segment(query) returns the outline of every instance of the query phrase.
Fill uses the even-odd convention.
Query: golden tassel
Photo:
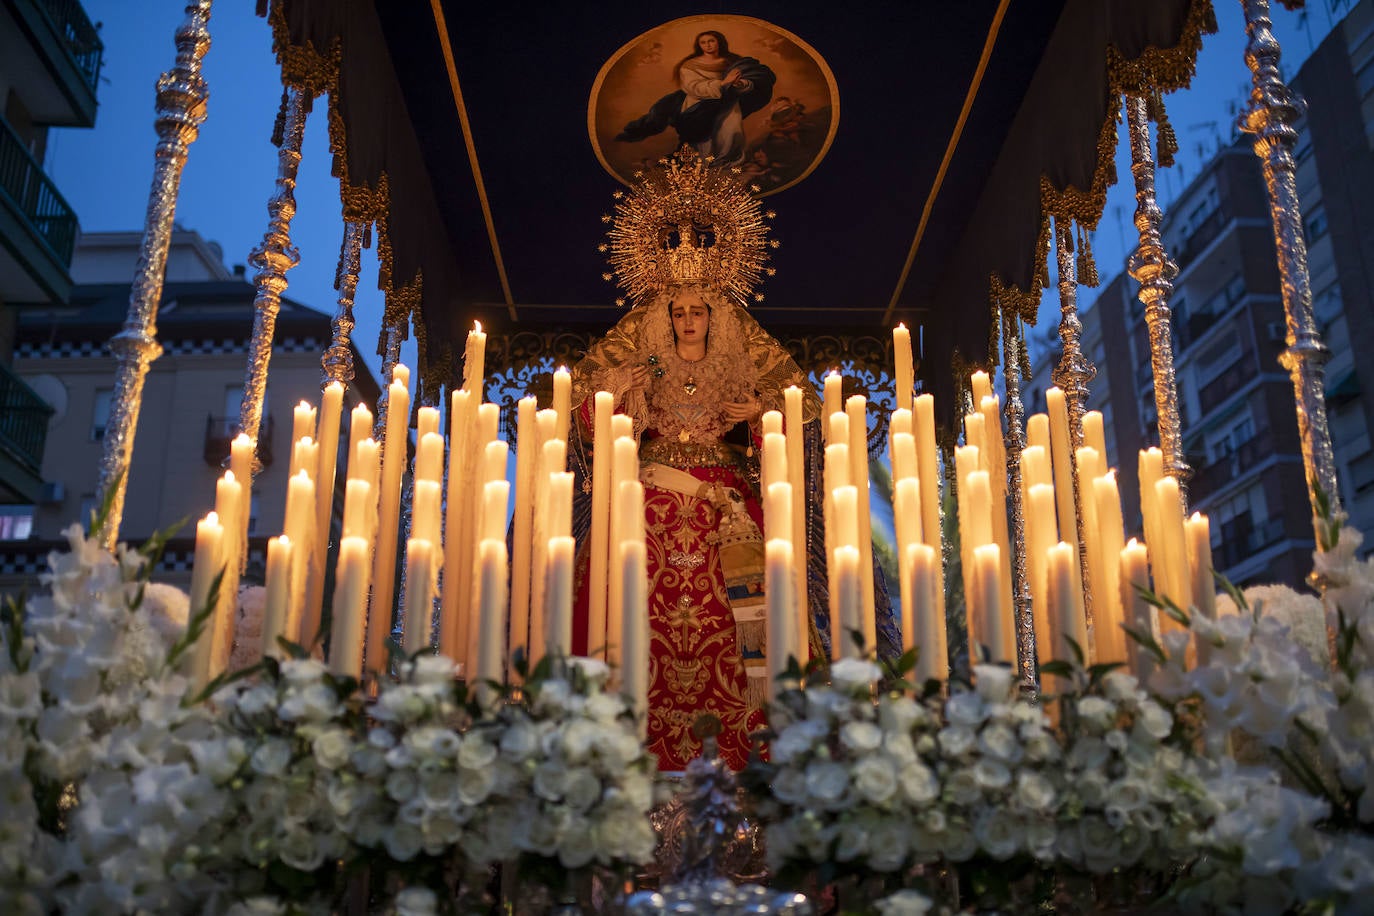
[[[1090,239],[1088,234],[1079,224],[1079,245],[1077,257],[1077,266],[1078,280],[1081,285],[1088,287],[1098,287],[1100,280],[1090,246]]]
[[[270,141],[273,146],[280,148],[284,140],[284,133],[287,110],[289,104],[288,89],[284,85]]]
[[[1172,167],[1179,148],[1176,135],[1168,118],[1160,90],[1155,89],[1147,97],[1147,115],[1157,124],[1157,162],[1160,167]]]

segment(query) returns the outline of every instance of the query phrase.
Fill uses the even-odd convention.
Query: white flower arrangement
[[[369,869],[372,901],[391,899],[388,912],[422,914],[458,904],[483,909],[492,865],[521,868],[523,886],[550,872],[527,866],[552,863],[559,875],[595,867],[625,869],[650,861],[657,841],[648,818],[657,768],[643,749],[628,702],[605,690],[606,666],[577,658],[541,667],[530,676],[521,695],[478,704],[457,681],[448,659],[424,655],[401,664],[402,677],[365,702],[354,679],[337,677],[303,653],[283,661],[270,658],[220,683],[208,699],[188,696],[188,682],[177,669],[206,619],[176,590],[146,582],[155,550],[107,552],[75,526],[67,532],[70,550],[50,556],[49,595],[5,605],[0,673],[0,891],[6,913],[87,912],[329,912],[354,893],[354,874]]]

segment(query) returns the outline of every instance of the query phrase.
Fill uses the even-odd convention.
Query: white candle
[[[618,531],[617,544],[632,543],[644,543],[644,485],[639,480],[627,480],[622,482],[616,497],[622,520],[615,526]],[[624,644],[625,615],[628,599],[620,590],[624,583],[624,576],[616,576],[615,592],[608,629],[607,662],[613,665],[621,664],[621,650]]]
[[[559,657],[566,657],[571,654],[573,581],[575,542],[571,536],[561,535],[552,537],[548,540],[548,558],[546,567],[547,623],[546,627],[547,651]]]
[[[284,536],[269,538],[267,545],[267,593],[262,611],[262,654],[280,658],[282,650],[276,642],[279,636],[296,637],[286,631],[287,606],[291,590],[291,538]]]
[[[208,678],[213,679],[227,668],[232,651],[237,611],[237,598],[240,569],[243,563],[241,554],[242,542],[230,537],[230,533],[246,532],[246,524],[240,524],[239,514],[243,511],[242,487],[231,470],[226,472],[216,484],[216,513],[225,531],[221,556],[224,566],[217,607],[211,619],[212,652]],[[234,552],[230,552],[228,543],[233,543]]]
[[[616,413],[611,415],[611,436],[613,441],[623,438],[635,438],[633,418],[625,414]]]
[[[323,599],[323,591],[331,528],[330,524],[335,494],[344,386],[337,380],[324,386],[318,424],[319,447],[315,474],[316,490],[315,542],[311,554],[309,587],[302,614],[302,634],[308,633],[311,641],[319,628]]]
[[[503,682],[504,641],[506,624],[508,560],[504,540],[483,539],[478,544],[479,584],[481,599],[479,616],[478,641],[474,673],[480,702],[489,703],[495,700],[497,694],[484,682],[489,681]]]
[[[318,463],[318,447],[311,437],[307,436],[294,441],[292,448],[292,455],[290,465],[290,476],[294,476],[301,471],[305,471],[313,477]]]
[[[859,530],[857,489],[851,485],[836,487],[833,493],[835,509],[836,533],[836,547],[849,546],[858,549]]]
[[[212,511],[197,523],[193,566],[189,597],[189,616],[202,614],[208,606],[211,586],[224,567],[222,556],[224,532],[217,513]],[[210,621],[192,650],[188,672],[193,694],[209,683],[213,645],[214,625],[213,612]]]
[[[774,484],[789,482],[785,437],[779,433],[770,433],[764,435],[764,445],[762,455],[762,475],[761,484],[762,492],[766,495]],[[786,516],[775,515],[773,502],[765,499],[764,508],[764,532],[767,537],[784,537],[790,541],[792,536],[791,525],[791,496],[789,483],[788,496],[789,502],[786,508]],[[778,527],[780,519],[786,517],[787,530]]]
[[[798,641],[796,655],[804,665],[809,657],[809,614],[807,588],[807,525],[804,447],[805,435],[803,424],[803,399],[801,389],[794,385],[784,390],[784,411],[788,478],[791,485],[792,503],[792,529],[791,538],[794,553],[793,574],[793,594],[796,611]]]
[[[1050,548],[1048,555],[1048,571],[1047,580],[1051,613],[1051,630],[1055,634],[1052,657],[1064,659],[1071,658],[1066,639],[1073,639],[1084,653],[1088,654],[1086,624],[1080,591],[1074,581],[1073,571],[1079,560],[1077,553],[1070,544],[1061,541]]]
[[[1044,449],[1047,455],[1051,452],[1051,443],[1049,418],[1046,413],[1038,413],[1030,416],[1027,420],[1027,443],[1030,448],[1038,446]]]
[[[765,438],[770,434],[776,434],[781,435],[783,432],[783,416],[781,412],[776,410],[770,410],[762,413],[761,426],[762,433]]]
[[[1083,414],[1082,423],[1084,445],[1094,449],[1102,458],[1104,465],[1108,462],[1108,454],[1105,440],[1104,419],[1103,414],[1099,411],[1088,411]],[[1106,472],[1104,467],[1102,473]]]
[[[791,484],[784,480],[767,485],[764,493],[765,529],[771,532],[780,532],[767,540],[772,540],[776,537],[791,543],[792,522],[791,518],[792,506]]]
[[[303,469],[290,479],[288,485],[284,534],[292,544],[286,618],[284,622],[285,632],[296,638],[301,631],[304,607],[302,602],[308,590],[308,560],[312,552],[315,536],[314,530],[315,486],[307,471]]]
[[[619,543],[626,538],[625,524],[634,522],[628,517],[633,511],[626,507],[626,495],[622,484],[638,480],[639,472],[637,444],[632,437],[621,436],[614,439],[611,481],[611,498],[612,502],[608,541],[611,551],[608,562],[619,561]],[[617,642],[623,627],[623,597],[620,590],[622,584],[620,575],[610,576],[608,583],[607,626],[607,662],[618,665],[619,649]]]
[[[422,480],[415,481],[413,489],[411,531],[411,536],[428,542],[436,547],[442,543],[441,514],[441,484],[436,480]]]
[[[1191,593],[1195,612],[1215,622],[1217,616],[1216,593],[1212,566],[1213,562],[1210,540],[1210,524],[1207,516],[1195,512],[1186,522],[1187,551],[1191,581]],[[1203,640],[1195,640],[1198,664],[1207,664],[1211,654],[1211,645]]]
[[[983,371],[976,371],[971,374],[971,386],[972,400],[975,406],[979,405],[983,399],[992,396],[993,392],[990,375]]]
[[[1055,519],[1054,488],[1048,484],[1034,484],[1029,489],[1026,510],[1026,528],[1028,577],[1031,592],[1033,627],[1036,637],[1037,657],[1040,662],[1050,661],[1054,657],[1050,653],[1052,642],[1050,599],[1048,580],[1049,551],[1059,541]]]
[[[330,641],[329,665],[334,674],[361,678],[362,673],[364,622],[370,561],[367,541],[357,537],[345,537],[341,540],[336,570],[333,606],[333,620]]]
[[[357,451],[359,443],[373,438],[373,419],[371,411],[363,404],[358,404],[352,410],[350,416],[350,433],[348,457],[351,462]],[[350,477],[355,476],[354,470],[350,467],[348,472]]]
[[[913,544],[908,548],[907,559],[908,590],[912,596],[912,615],[915,643],[918,648],[917,666],[915,670],[916,681],[919,685],[932,678],[944,681],[948,676],[947,646],[942,602],[939,595],[941,587],[940,558],[934,547],[926,544]]]
[[[433,603],[436,574],[434,542],[421,538],[409,538],[406,547],[404,630],[404,651],[408,656],[429,648],[431,642]]]
[[[592,509],[590,535],[588,653],[594,657],[604,655],[607,635],[608,599],[609,527],[611,492],[610,487],[613,456],[611,425],[614,396],[608,392],[597,392],[594,403],[594,435]]]
[[[836,441],[833,436],[832,428],[828,425],[830,417],[843,411],[842,394],[842,378],[837,371],[832,370],[824,377],[823,398],[823,413],[825,422],[826,440],[827,445],[831,444]],[[837,441],[848,441],[846,437]]]
[[[852,545],[843,545],[835,548],[832,557],[834,572],[832,585],[837,597],[838,629],[831,635],[839,647],[839,658],[858,657],[861,653],[855,638],[856,632],[862,637],[860,569],[860,553],[857,547]],[[873,646],[865,646],[868,651]]]
[[[894,375],[896,396],[895,401],[897,409],[911,409],[914,388],[914,374],[913,355],[910,332],[902,322],[893,331]]]
[[[1084,446],[1075,450],[1080,481],[1085,481],[1095,479],[1107,473],[1107,467],[1103,458],[1103,454],[1096,449],[1088,446]]]
[[[983,625],[981,640],[993,662],[1015,660],[1005,653],[1005,634],[1008,621],[1003,619],[1004,613],[1000,600],[1000,550],[996,544],[988,543],[974,548],[975,594],[980,610],[978,616]]]
[[[414,467],[413,477],[417,481],[425,480],[438,482],[442,480],[444,456],[444,441],[442,436],[436,432],[427,432],[419,437]]]
[[[867,647],[875,650],[877,643],[876,622],[876,600],[873,568],[872,515],[869,482],[869,457],[867,437],[867,399],[859,394],[846,399],[845,407],[848,418],[851,471],[851,478],[856,488],[857,500],[858,545],[861,553],[860,576],[863,630]]]
[[[463,389],[451,393],[450,426],[444,530],[444,572],[442,583],[440,609],[440,653],[461,667],[463,677],[471,679],[472,673],[466,653],[468,622],[472,608],[472,572],[473,564],[471,515],[473,510],[472,464],[476,403],[470,391]]]
[[[934,417],[934,399],[932,395],[924,394],[915,398],[914,421],[917,455],[917,472],[921,485],[922,530],[924,543],[939,549],[941,542],[940,507],[940,486]],[[940,612],[943,616],[943,585],[938,590],[941,607]]]
[[[392,627],[394,611],[396,561],[402,476],[408,462],[407,430],[409,419],[410,398],[407,386],[409,372],[405,366],[398,364],[392,368],[393,379],[388,388],[387,416],[382,455],[382,473],[372,583],[367,629],[366,665],[377,671],[385,671],[387,667],[385,644]]]
[[[1182,497],[1177,479],[1165,477],[1155,483],[1155,487],[1159,517],[1159,542],[1147,544],[1152,559],[1156,564],[1155,581],[1162,594],[1186,611],[1192,602]],[[1182,625],[1166,614],[1160,617],[1161,627],[1166,630],[1182,629]]]
[[[479,540],[491,539],[505,541],[505,522],[509,501],[510,483],[505,480],[492,480],[485,483],[483,489],[482,525],[479,534]]]
[[[474,321],[474,329],[468,333],[465,347],[463,381],[463,390],[473,393],[479,402],[484,398],[484,392],[486,336],[479,321]]]
[[[351,479],[346,482],[346,488],[342,536],[367,538],[370,526],[368,515],[375,503],[371,496],[371,485],[364,479]]]
[[[304,438],[314,439],[315,429],[316,409],[307,401],[302,399],[295,407],[293,411],[293,428],[291,440],[294,444]],[[292,471],[293,475],[298,468]]]
[[[906,479],[918,479],[916,441],[914,435],[907,433],[897,433],[891,436],[891,462],[894,482]]]
[[[1120,554],[1120,593],[1122,606],[1127,609],[1126,614],[1127,623],[1135,632],[1150,638],[1155,638],[1154,609],[1140,594],[1139,589],[1148,589],[1150,585],[1146,548],[1132,537]],[[1154,671],[1154,658],[1141,646],[1131,639],[1131,651],[1129,655],[1132,671],[1143,684]]]
[[[766,616],[766,651],[769,672],[768,695],[771,701],[779,689],[779,677],[787,670],[790,656],[801,666],[806,662],[796,657],[796,647],[799,641],[796,626],[797,621],[792,596],[793,579],[792,575],[793,551],[790,541],[779,538],[769,538],[766,543],[765,572]]]
[[[513,656],[517,649],[527,650],[530,618],[534,475],[536,466],[536,417],[537,403],[536,398],[527,396],[517,403],[516,462],[516,482],[512,523],[512,563],[509,649]]]
[[[622,581],[621,590],[624,597],[624,617],[621,678],[622,692],[628,695],[639,725],[640,737],[643,741],[647,719],[649,677],[650,631],[648,617],[648,590],[645,543],[631,539],[620,544],[620,574]]]
[[[1029,446],[1023,450],[1021,463],[1022,469],[1023,486],[1026,490],[1035,485],[1053,485],[1053,479],[1048,451],[1044,446]]]
[[[985,449],[984,460],[989,473],[990,493],[990,517],[993,541],[999,546],[1001,567],[1000,605],[1006,613],[1011,614],[1014,607],[1011,562],[1011,543],[1007,511],[1007,476],[1006,451],[1000,414],[1000,402],[996,396],[989,394],[979,400],[979,411],[984,420]],[[1011,635],[1012,629],[1009,625],[1004,632]],[[1014,646],[1008,657],[1015,657]]]
[[[1049,408],[1050,451],[1058,509],[1058,520],[1061,539],[1068,543],[1077,544],[1076,510],[1074,503],[1073,472],[1073,460],[1066,400],[1061,389],[1054,387],[1045,392]]]
[[[564,367],[560,367],[553,373],[553,397],[552,406],[556,416],[556,427],[554,435],[559,439],[566,441],[569,437],[571,412],[570,408],[571,388],[571,377],[569,371]]]
[[[919,481],[913,477],[904,477],[896,481],[894,499],[894,523],[899,571],[899,589],[902,612],[901,628],[904,652],[915,646],[917,636],[914,612],[915,597],[911,589],[910,571],[908,567],[910,547],[921,543],[920,526]]]
[[[422,406],[416,410],[416,436],[417,442],[422,441],[425,435],[432,434],[440,435],[439,430],[441,418],[439,409],[431,406]]]
[[[238,505],[231,518],[221,513],[221,522],[229,538],[228,547],[233,552],[226,554],[225,560],[230,562],[232,579],[228,581],[233,587],[233,594],[237,593],[238,578],[246,566],[247,556],[247,529],[252,510],[251,503],[251,494],[256,446],[256,441],[240,432],[231,443],[230,469],[240,485]]]
[[[1099,547],[1104,561],[1104,584],[1100,595],[1094,591],[1094,639],[1098,662],[1126,662],[1128,653],[1125,634],[1121,629],[1124,619],[1120,582],[1120,555],[1124,545],[1122,510],[1114,472],[1109,472],[1091,482],[1097,510]]]

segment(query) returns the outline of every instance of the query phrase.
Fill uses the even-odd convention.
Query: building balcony
[[[1232,365],[1200,390],[1198,396],[1201,415],[1205,415],[1241,389],[1259,374],[1252,353],[1244,351]]]
[[[9,124],[0,116],[0,300],[16,303],[66,302],[72,286],[69,270],[78,227],[76,215]]]
[[[49,417],[54,411],[17,376],[0,364],[0,503],[32,503],[38,500],[42,484],[41,467]]]
[[[1192,495],[1195,500],[1214,493],[1246,474],[1273,453],[1273,438],[1270,430],[1263,430],[1238,446],[1232,452],[1197,470],[1192,482]]]
[[[204,459],[209,466],[216,468],[224,467],[231,454],[231,445],[233,440],[242,430],[237,417],[221,417],[207,416],[203,455]],[[270,466],[273,461],[272,441],[274,425],[271,415],[263,418],[260,428],[257,453],[258,458],[264,467]]]
[[[36,124],[69,127],[91,127],[95,124],[97,91],[103,59],[103,43],[79,0],[5,0],[0,6],[0,61],[11,84],[20,87],[21,98]]]
[[[1263,549],[1283,539],[1285,535],[1283,520],[1276,516],[1256,525],[1248,516],[1241,516],[1222,526],[1220,545],[1214,551],[1214,567],[1222,572],[1247,560]]]
[[[1200,254],[1212,241],[1216,239],[1229,221],[1221,209],[1217,209],[1207,216],[1179,247],[1176,252],[1171,252],[1180,272]]]

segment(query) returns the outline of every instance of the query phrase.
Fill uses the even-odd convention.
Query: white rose
[[[517,762],[523,761],[533,755],[538,749],[539,745],[538,734],[535,728],[525,721],[517,721],[507,728],[502,735],[500,741],[500,750],[502,755],[508,759]]]
[[[613,725],[625,709],[624,702],[620,697],[605,693],[597,693],[588,698],[583,710],[584,714],[589,718],[605,725]]]
[[[418,828],[403,822],[394,824],[382,831],[382,841],[389,855],[396,861],[408,861],[416,856],[421,851],[423,844],[423,838]]]
[[[551,801],[557,801],[561,799],[565,790],[566,770],[561,764],[550,762],[540,763],[535,771],[532,783],[532,787],[536,796]]]
[[[606,662],[597,658],[572,656],[568,658],[567,662],[570,669],[574,669],[582,674],[593,686],[598,688],[605,684],[610,675],[610,668]]]
[[[836,829],[835,860],[842,862],[848,862],[853,861],[866,852],[869,847],[868,832],[867,825],[860,821],[851,819],[840,823]]]
[[[874,750],[879,747],[882,741],[882,730],[873,722],[858,721],[845,723],[842,727],[840,733],[841,743],[849,749],[859,754],[863,754]]]
[[[929,716],[925,709],[907,695],[885,696],[879,700],[879,721],[883,730],[889,734],[909,732],[915,725],[927,723]]]
[[[954,725],[950,725],[940,731],[938,736],[940,748],[945,755],[952,757],[960,757],[972,749],[976,741],[975,733],[970,728]]]
[[[1013,764],[1019,761],[1022,755],[1022,748],[1014,730],[1004,723],[993,723],[986,726],[979,735],[979,746],[984,753],[1006,763]]]
[[[558,856],[561,864],[566,868],[580,868],[589,864],[595,857],[597,852],[593,840],[590,822],[585,817],[576,816],[569,818],[558,844]]]
[[[576,719],[569,723],[563,731],[562,743],[564,755],[569,763],[580,763],[586,760],[598,737],[598,726],[589,720]]]
[[[324,849],[307,830],[291,829],[281,840],[279,846],[279,856],[286,865],[302,871],[313,871],[324,863]]]
[[[447,688],[452,682],[455,672],[454,663],[447,657],[440,655],[432,655],[422,654],[415,659],[413,664],[412,681],[418,685],[438,685]]]
[[[905,889],[877,901],[873,904],[881,916],[925,916],[929,911],[932,905],[932,901],[915,890]]]
[[[601,782],[588,768],[578,767],[568,771],[565,776],[563,797],[565,802],[575,810],[584,812],[591,808],[601,796]]]
[[[385,782],[385,790],[388,796],[398,803],[404,803],[413,798],[418,790],[418,779],[414,771],[406,769],[392,770]]]
[[[873,804],[882,805],[894,796],[897,790],[897,780],[892,763],[879,755],[870,755],[862,758],[854,764],[852,771],[854,786],[859,795]]]
[[[974,666],[976,690],[987,704],[1004,704],[1012,701],[1015,684],[1015,672],[1011,667],[1000,665],[980,664]]]
[[[911,802],[917,805],[922,805],[937,798],[940,788],[939,783],[933,771],[921,761],[917,760],[908,763],[902,768],[899,780],[904,795]]]
[[[970,692],[954,693],[946,702],[945,707],[946,718],[951,725],[959,725],[971,728],[978,725],[988,717],[988,710],[982,698],[978,693]]]
[[[499,749],[481,733],[469,732],[463,738],[457,752],[457,762],[459,767],[467,769],[486,768],[495,762]]]
[[[265,776],[277,776],[283,773],[290,762],[292,752],[290,744],[287,740],[280,738],[268,738],[254,750],[250,758],[250,766],[256,772]]]
[[[777,772],[771,784],[772,792],[777,799],[785,804],[792,805],[799,805],[805,802],[807,795],[807,782],[805,774],[801,770],[790,768],[784,768]]]
[[[1016,787],[1016,801],[1023,807],[1029,810],[1039,812],[1048,810],[1054,803],[1056,794],[1052,783],[1042,775],[1036,772],[1024,770],[1017,774]]]
[[[859,658],[844,658],[832,664],[830,670],[832,684],[836,690],[852,695],[856,693],[866,693],[871,689],[871,685],[882,677],[881,669],[873,662]]]
[[[975,779],[981,788],[995,790],[1005,788],[1011,782],[1011,773],[1008,767],[1000,761],[984,757],[976,762],[973,769]]]
[[[352,750],[352,736],[345,730],[338,728],[331,728],[321,732],[312,743],[313,756],[321,767],[328,770],[337,770],[347,763]]]
[[[491,767],[483,767],[479,769],[460,769],[457,778],[457,792],[459,801],[466,805],[474,806],[484,802],[494,788],[496,777],[496,770]]]
[[[908,845],[911,829],[909,824],[902,818],[889,817],[881,819],[870,828],[868,841],[869,845],[868,864],[877,871],[886,872],[896,871],[902,867],[907,859]]]
[[[422,887],[409,887],[402,890],[396,895],[395,902],[396,916],[431,916],[438,912],[438,900],[434,892],[428,888]]]
[[[823,808],[835,808],[845,796],[849,781],[848,769],[842,764],[825,760],[813,760],[806,768],[806,782],[808,794]]]
[[[1016,818],[1001,810],[987,809],[982,814],[975,825],[974,834],[980,847],[995,859],[1005,860],[1015,854],[1019,847],[1020,825]]]

